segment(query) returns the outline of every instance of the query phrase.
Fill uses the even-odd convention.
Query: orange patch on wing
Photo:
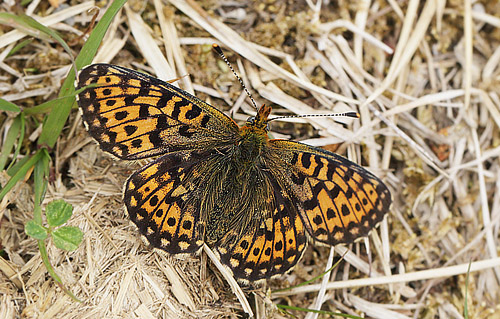
[[[265,236],[263,235],[254,240],[253,245],[250,245],[251,249],[247,257],[247,261],[250,262],[254,262],[252,263],[258,264],[259,258],[263,248],[265,244]],[[253,253],[258,249],[258,253],[257,256]]]
[[[124,98],[120,98],[116,97],[118,98],[114,98],[104,99],[100,101],[99,102],[99,113],[100,113],[102,117],[106,112],[105,117],[109,119],[114,119],[116,112],[122,111],[124,110],[116,110],[126,106]],[[132,108],[128,106],[125,110],[131,114],[133,114],[131,110],[129,109]],[[108,104],[110,100],[114,101],[113,105],[108,105]],[[105,125],[110,126],[114,125],[107,122]],[[138,111],[136,116],[137,118],[138,116]],[[108,112],[113,112],[111,113],[106,113]]]
[[[120,87],[96,87],[95,90],[97,99],[101,99],[110,97],[118,95],[120,95],[124,92],[123,91]]]
[[[182,215],[182,211],[176,202],[167,204],[163,202],[158,208],[163,210],[163,214],[161,217],[151,216],[154,222],[160,227],[162,232],[167,232],[173,235],[176,234],[177,229],[179,224],[179,221]],[[164,215],[167,211],[166,216]]]

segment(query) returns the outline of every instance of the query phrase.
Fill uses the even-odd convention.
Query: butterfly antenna
[[[218,44],[212,44],[213,48],[221,57],[229,67],[233,73],[240,83],[246,93],[250,99],[255,109],[258,110],[258,108],[255,101],[246,87],[242,80],[233,68],[232,66],[228,60],[225,56],[222,50]]]
[[[360,116],[358,112],[345,112],[341,113],[321,114],[315,114],[297,115],[283,116],[275,117],[271,119],[267,120],[269,121],[267,122],[279,119],[295,118],[299,118],[320,117],[342,117],[359,118]]]

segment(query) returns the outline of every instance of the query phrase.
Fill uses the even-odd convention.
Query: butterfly
[[[129,216],[151,245],[172,254],[195,253],[206,243],[238,280],[245,283],[268,279],[288,272],[298,263],[310,240],[329,245],[352,242],[357,238],[367,235],[372,228],[383,219],[391,204],[391,195],[385,184],[368,170],[336,154],[298,142],[268,138],[268,124],[271,107],[265,104],[260,107],[255,117],[250,117],[242,127],[217,109],[192,95],[164,81],[123,67],[106,64],[94,64],[81,69],[76,86],[80,92],[77,98],[84,122],[89,133],[99,144],[102,150],[124,161],[158,157],[131,175],[126,182],[123,197]]]

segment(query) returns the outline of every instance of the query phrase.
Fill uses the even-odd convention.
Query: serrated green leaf
[[[78,227],[70,226],[65,226],[57,229],[52,232],[52,236],[54,241],[55,246],[63,250],[72,251],[78,248],[83,238],[83,233]]]
[[[25,225],[25,230],[26,234],[38,240],[43,240],[47,238],[47,230],[42,226],[37,223],[33,220],[29,220]]]
[[[48,224],[53,227],[59,226],[63,224],[68,221],[72,214],[73,210],[72,205],[68,203],[63,200],[54,200],[47,205],[46,210],[46,215]]]

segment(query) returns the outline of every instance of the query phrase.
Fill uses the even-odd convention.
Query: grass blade
[[[42,225],[42,213],[41,206],[46,190],[48,182],[49,172],[49,168],[50,156],[46,149],[41,149],[42,158],[35,164],[34,175],[34,221],[41,225]]]
[[[22,110],[15,104],[0,98],[0,110],[3,111],[19,112]]]
[[[37,38],[44,40],[48,40],[53,39],[57,41],[65,50],[69,55],[72,61],[74,59],[72,51],[67,44],[59,35],[57,32],[51,29],[40,23],[31,17],[23,14],[18,16],[9,13],[0,13],[0,23],[10,25],[15,24],[16,29],[20,29],[29,34]]]
[[[11,125],[5,138],[4,143],[2,146],[0,157],[0,171],[3,170],[13,147],[15,143],[18,139],[19,134],[22,128],[22,119],[23,115],[18,115],[13,121]],[[17,156],[15,154],[12,159],[12,163],[15,162]],[[18,143],[19,146],[22,143]]]
[[[41,150],[39,150],[30,158],[24,162],[22,166],[19,167],[15,166],[16,169],[12,168],[14,172],[12,176],[6,184],[0,191],[0,200],[2,200],[5,195],[14,187],[17,182],[25,178],[27,173],[40,159],[43,154]]]

